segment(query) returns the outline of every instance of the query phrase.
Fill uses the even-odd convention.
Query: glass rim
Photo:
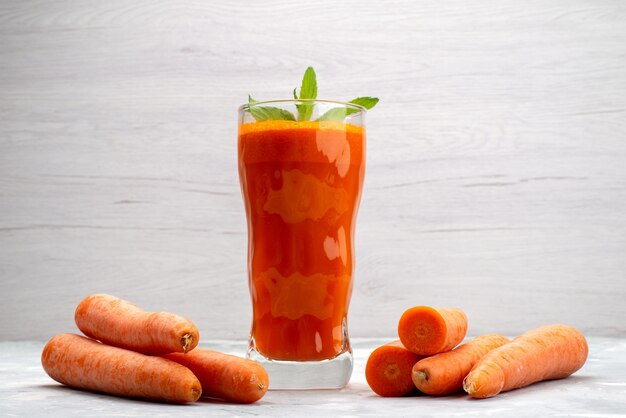
[[[284,103],[309,103],[313,102],[328,103],[334,104],[341,105],[345,107],[355,109],[364,114],[368,111],[364,106],[358,104],[336,100],[314,99],[275,99],[271,100],[258,101],[253,104],[253,106],[269,104]],[[250,103],[242,105],[238,108],[238,112],[246,111],[250,109]]]

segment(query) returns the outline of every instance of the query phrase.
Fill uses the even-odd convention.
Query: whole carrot
[[[186,352],[197,346],[199,338],[199,331],[192,322],[184,317],[167,312],[147,312],[129,302],[110,295],[102,294],[95,294],[87,297],[79,304],[75,312],[75,321],[79,329],[87,336],[101,341],[106,344],[146,354],[163,354],[173,352]]]
[[[542,326],[519,336],[512,341],[486,354],[473,368],[463,382],[463,388],[471,396],[475,398],[486,398],[496,395],[501,392],[523,387],[539,381],[564,378],[570,375],[582,367],[586,360],[588,353],[588,346],[585,338],[582,333],[575,328],[560,324]]]
[[[61,334],[52,338],[45,346],[41,357],[43,368],[50,377],[61,383],[72,387],[127,397],[139,397],[176,403],[194,402],[199,398],[202,392],[201,384],[190,370],[170,360],[149,356],[119,348],[105,345],[93,340],[74,334]]]
[[[375,349],[370,355],[367,361],[365,372],[367,382],[371,389],[377,394],[384,397],[397,397],[405,395],[415,390],[411,377],[411,371],[414,364],[422,357],[406,349],[399,340],[383,345]]]
[[[466,315],[459,308],[436,308],[425,306],[416,306],[405,311],[399,320],[398,329],[399,338],[407,349],[419,355],[426,356],[449,351],[462,341],[466,334],[468,323]]]
[[[161,356],[167,359],[172,360],[190,369],[198,378],[202,386],[204,396],[222,399],[227,401],[239,403],[253,403],[263,397],[269,388],[269,380],[266,370],[257,362],[236,356],[205,349],[197,348],[187,354],[173,353]]]
[[[414,366],[412,372],[413,384],[422,392],[431,395],[447,395],[461,390],[464,379],[475,364],[488,352],[509,342],[508,338],[495,334],[488,334],[476,338],[448,352],[437,354],[419,361]]]

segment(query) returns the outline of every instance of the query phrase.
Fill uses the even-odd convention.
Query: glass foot
[[[312,389],[336,389],[344,387],[349,382],[353,368],[353,356],[350,349],[329,360],[313,361],[285,361],[268,359],[260,353],[253,346],[248,349],[247,357],[260,363],[266,370],[269,376],[269,390]]]

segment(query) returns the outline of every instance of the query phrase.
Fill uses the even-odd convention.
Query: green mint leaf
[[[309,66],[304,74],[301,86],[299,99],[317,99],[317,87],[316,74],[313,68]],[[314,104],[310,103],[297,104],[298,114],[298,121],[309,121],[313,112]],[[294,99],[296,91],[294,88]]]
[[[260,106],[254,105],[250,106],[249,110],[252,115],[257,121],[276,120],[283,120],[296,121],[294,115],[290,112],[286,110],[276,107],[264,106]]]
[[[294,121],[296,120],[293,114],[286,110],[276,107],[255,105],[259,101],[254,100],[249,94],[249,104],[248,109],[251,114],[255,119],[256,121],[277,120],[285,120]]]
[[[347,115],[349,110],[343,107],[337,107],[327,111],[316,120],[319,121],[343,121]]]
[[[374,97],[369,97],[365,96],[367,97],[359,97],[349,102],[355,104],[365,107],[368,110],[374,107],[379,101],[379,99]],[[351,113],[354,113],[354,109],[353,112]]]
[[[296,92],[297,90],[297,88],[294,88],[293,93],[294,100],[295,98],[297,101],[298,97]]]
[[[313,68],[309,66],[304,74],[300,91],[300,99],[317,99],[317,89],[316,74]]]
[[[358,111],[355,109],[342,107],[338,107],[329,110],[317,119],[319,121],[343,121],[345,117]],[[371,109],[378,103],[379,99],[374,97],[360,97],[348,102],[350,103],[359,105],[364,107],[367,109]]]

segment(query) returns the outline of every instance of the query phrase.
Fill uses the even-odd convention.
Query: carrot
[[[412,372],[413,384],[422,392],[431,395],[447,395],[458,391],[462,389],[463,380],[474,365],[488,352],[509,342],[508,338],[495,334],[488,334],[476,338],[448,352],[438,354],[418,361],[414,366]]]
[[[204,396],[222,399],[227,401],[239,403],[253,403],[263,397],[268,390],[269,380],[266,370],[257,362],[243,358],[210,350],[197,348],[187,354],[173,353],[161,356],[167,359],[172,360],[190,369],[198,378],[202,386]]]
[[[172,361],[157,357],[153,357],[115,347],[108,346],[85,337],[73,334],[61,334],[52,338],[45,346],[41,358],[43,367],[47,374],[56,381],[72,387],[127,397],[139,397],[176,403],[195,402],[200,396],[202,391],[200,383],[190,370]]]
[[[422,357],[406,349],[399,340],[383,345],[375,349],[370,355],[367,361],[365,372],[367,382],[371,389],[377,394],[384,397],[396,397],[405,395],[415,390],[411,377],[411,371],[414,364]]]
[[[488,353],[473,368],[463,382],[463,388],[471,396],[475,398],[486,398],[496,395],[501,392],[523,387],[539,381],[564,378],[570,375],[582,367],[586,360],[588,353],[588,348],[586,340],[582,333],[573,327],[559,324],[540,327],[527,332],[519,336],[512,341]]]
[[[401,317],[398,326],[399,338],[407,349],[419,355],[426,356],[449,351],[462,341],[466,334],[468,323],[466,315],[459,308],[436,308],[425,306],[416,306],[405,311]]]
[[[79,304],[75,312],[75,321],[79,329],[87,336],[101,341],[106,344],[146,354],[163,354],[173,352],[186,352],[197,346],[199,338],[199,331],[192,322],[185,318],[168,312],[147,312],[129,302],[110,295],[102,294],[95,294],[87,297]]]

